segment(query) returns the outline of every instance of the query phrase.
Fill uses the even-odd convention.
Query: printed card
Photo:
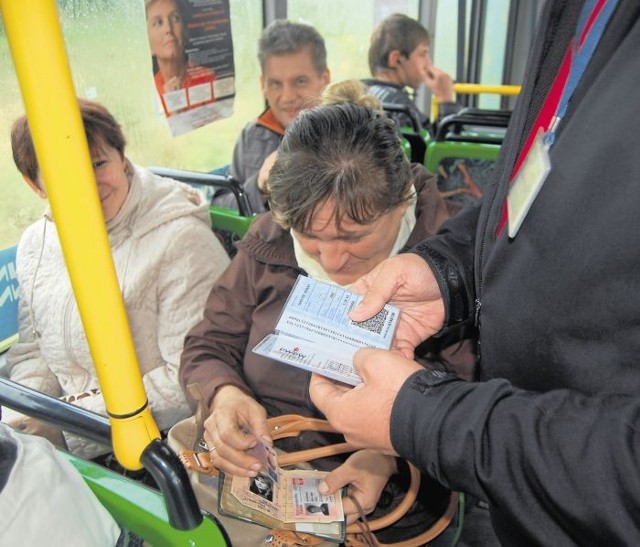
[[[361,379],[355,370],[352,361],[354,352],[363,347],[390,349],[399,316],[399,309],[388,304],[375,316],[363,322],[353,322],[347,315],[359,302],[362,296],[338,286],[299,275],[276,325],[274,334],[268,335],[252,350],[256,353],[352,385],[361,384]]]
[[[326,472],[299,470],[280,470],[281,480],[278,484],[267,476],[259,473],[255,478],[232,476],[231,493],[242,505],[287,523],[300,522],[330,523],[344,520],[344,514],[340,495],[320,495],[317,490],[319,484],[327,474]]]

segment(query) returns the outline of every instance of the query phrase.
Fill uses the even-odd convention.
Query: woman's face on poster
[[[157,59],[172,60],[184,54],[185,40],[185,31],[183,18],[175,0],[157,0],[147,5],[147,25],[149,41],[152,53]]]

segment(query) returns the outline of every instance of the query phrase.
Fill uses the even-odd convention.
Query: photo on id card
[[[328,473],[320,471],[297,469],[285,470],[280,468],[277,462],[277,454],[270,444],[260,441],[250,452],[262,462],[262,467],[256,477],[229,476],[221,473],[219,483],[219,510],[221,514],[256,523],[269,528],[280,528],[313,534],[328,540],[338,542],[343,541],[346,530],[341,491],[331,495],[320,495],[317,487]]]

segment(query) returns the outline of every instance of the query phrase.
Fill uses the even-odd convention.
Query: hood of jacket
[[[129,191],[121,208],[115,216],[106,224],[109,240],[112,247],[117,246],[127,238],[133,236],[140,238],[161,225],[183,217],[192,216],[200,220],[210,228],[211,222],[208,203],[204,195],[198,190],[187,184],[156,175],[148,169],[132,164],[133,174],[131,178]],[[43,216],[49,221],[53,220],[52,210],[48,206]]]
[[[209,227],[211,226],[208,204],[203,194],[189,185],[155,175],[148,169],[134,165],[134,173],[132,177],[128,194],[120,210],[106,225],[111,245],[116,246],[129,237],[141,238],[161,225],[182,217],[192,216],[199,219]]]

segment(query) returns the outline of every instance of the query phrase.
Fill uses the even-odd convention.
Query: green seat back
[[[243,238],[256,215],[246,216],[242,216],[238,211],[213,205],[209,208],[213,231],[218,235],[228,255],[233,258],[237,252],[234,243]]]
[[[437,176],[439,190],[443,198],[457,203],[462,206],[472,205],[480,201],[487,186],[491,181],[494,164],[500,152],[500,145],[470,142],[444,141],[431,141],[427,147],[425,166],[429,171]]]
[[[500,149],[500,144],[492,144],[465,142],[437,141],[431,141],[428,145],[424,164],[430,172],[437,173],[440,163],[446,158],[455,158],[478,159],[495,161],[499,155]]]
[[[62,451],[59,453],[69,460],[79,472],[96,496],[120,526],[131,531],[154,547],[171,546],[190,546],[225,547],[229,544],[222,529],[212,516],[206,512],[200,525],[191,530],[178,530],[171,526],[162,494],[158,491],[113,472],[99,465]]]
[[[217,206],[210,206],[209,210],[213,229],[227,231],[232,233],[240,239],[244,236],[256,215],[248,216],[242,216],[238,211]]]

